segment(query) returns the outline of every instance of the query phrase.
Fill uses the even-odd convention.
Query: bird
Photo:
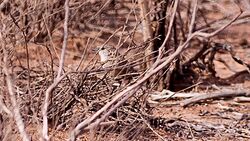
[[[117,49],[113,46],[108,45],[104,45],[100,46],[97,46],[95,50],[97,50],[100,59],[100,63],[103,65],[101,66],[103,70],[111,70],[109,71],[107,76],[115,80],[127,79],[129,74],[130,71],[131,73],[132,68],[128,66],[128,62],[122,54],[121,56],[121,54],[118,49]],[[100,74],[99,73],[99,78],[102,77],[103,77],[107,74],[104,73]],[[105,72],[107,73],[107,71]]]

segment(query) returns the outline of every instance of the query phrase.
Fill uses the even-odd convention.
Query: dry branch
[[[9,95],[11,102],[11,103],[13,110],[13,118],[14,118],[18,129],[23,140],[24,141],[30,141],[30,139],[28,135],[25,130],[25,127],[22,116],[21,115],[20,111],[19,107],[20,108],[15,96],[15,93],[13,81],[11,77],[11,75],[9,71],[8,64],[8,55],[6,50],[6,46],[2,41],[1,45],[3,50],[4,55],[3,62],[4,60],[3,71],[6,76],[7,87],[8,89]],[[0,34],[0,38],[3,42],[4,41],[2,33]]]
[[[194,103],[200,102],[206,100],[212,99],[225,98],[229,97],[244,96],[249,96],[250,93],[248,91],[244,90],[238,90],[234,91],[232,90],[228,90],[226,91],[218,92],[210,94],[206,94],[200,95],[195,96],[189,99],[183,100],[184,101],[180,102],[180,105],[184,107]]]
[[[45,93],[45,98],[43,107],[42,111],[43,119],[43,130],[42,128],[43,138],[45,140],[49,140],[48,131],[48,116],[47,118],[49,103],[50,105],[50,98],[52,94],[53,91],[56,87],[61,81],[64,77],[68,75],[68,73],[66,73],[59,78],[54,80],[54,81],[47,89]]]
[[[3,103],[2,96],[0,96],[0,109],[7,113],[11,118],[13,116],[11,110],[7,108],[7,106]]]
[[[239,102],[250,102],[250,97],[238,97],[234,98],[234,101]]]
[[[191,21],[189,28],[189,32],[188,35],[189,37],[192,33],[194,29],[196,16],[198,7],[198,0],[194,0],[193,3],[194,6],[193,9]]]
[[[199,95],[203,95],[200,93],[193,93],[195,92],[185,93],[186,92],[181,93],[177,92],[177,93],[169,91],[170,90],[164,90],[161,92],[155,92],[151,94],[150,93],[151,100],[155,100],[154,101],[163,99],[176,98],[188,98],[193,97]]]
[[[47,118],[48,107],[50,103],[49,98],[50,98],[52,93],[55,88],[60,82],[67,74],[66,72],[63,76],[62,74],[64,63],[65,56],[67,44],[68,34],[68,29],[69,11],[69,0],[66,0],[64,5],[65,7],[65,11],[64,28],[64,34],[62,50],[60,60],[58,72],[56,79],[54,81],[49,87],[46,91],[45,96],[44,105],[42,110],[43,118],[43,130],[42,128],[43,140],[49,141],[48,130],[48,116]]]
[[[66,0],[65,3],[65,12],[64,27],[64,31],[63,42],[61,55],[60,60],[58,72],[57,77],[57,79],[59,79],[62,73],[64,64],[66,50],[67,46],[68,33],[68,29],[69,13],[69,0]]]

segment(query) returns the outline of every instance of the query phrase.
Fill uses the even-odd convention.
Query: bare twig
[[[158,64],[162,63],[162,57],[164,50],[165,52],[164,48],[170,37],[170,36],[172,29],[176,13],[178,6],[179,0],[176,0],[173,7],[173,14],[172,14],[168,28],[168,31],[164,40],[161,46],[158,50],[159,50],[159,54],[157,58],[155,63],[154,63],[150,69],[154,69]]]
[[[192,34],[194,27],[196,15],[198,7],[198,0],[195,0],[193,1],[194,5],[192,16],[191,21],[189,28],[189,32],[188,36],[190,36]]]
[[[67,45],[68,33],[68,29],[69,11],[69,0],[66,0],[65,3],[65,13],[64,30],[64,34],[62,50],[60,60],[58,72],[56,79],[54,81],[49,87],[46,91],[45,96],[44,105],[42,110],[43,120],[43,127],[42,132],[43,136],[42,136],[45,141],[49,140],[48,131],[48,120],[47,115],[48,107],[50,102],[49,99],[51,95],[51,94],[54,89],[59,83],[67,74],[67,73],[61,76],[63,69],[64,62],[66,50]]]
[[[2,98],[0,95],[0,109],[7,113],[8,115],[12,117],[13,116],[11,110],[7,108],[7,106],[3,103]]]
[[[57,79],[59,79],[62,73],[63,69],[65,56],[67,44],[68,34],[68,28],[69,12],[69,0],[66,0],[65,3],[65,12],[64,27],[64,35],[62,49],[61,55],[60,59],[58,72],[57,77]]]
[[[86,22],[89,22],[94,19],[99,15],[100,15],[101,12],[108,6],[109,6],[112,1],[113,0],[110,0],[106,1],[100,9],[101,10],[97,10],[99,11]]]
[[[22,138],[23,138],[23,141],[30,141],[30,139],[28,135],[25,130],[25,125],[24,127],[23,119],[20,113],[19,107],[19,103],[18,105],[15,95],[15,91],[13,87],[14,86],[13,83],[10,72],[9,71],[7,65],[8,67],[8,57],[7,52],[3,43],[4,42],[2,34],[0,34],[0,39],[2,39],[2,45],[1,45],[3,50],[4,56],[4,61],[3,70],[6,76],[6,78],[7,86],[11,102],[11,104],[13,108],[13,116],[17,125],[17,126]]]
[[[68,73],[65,73],[65,74],[60,77],[61,78],[55,79],[55,80],[48,88],[45,93],[45,98],[43,107],[42,111],[43,119],[43,129],[42,131],[43,135],[43,139],[45,140],[49,140],[48,131],[48,120],[47,115],[48,107],[50,103],[49,98],[50,100],[51,94],[55,88],[61,81],[64,77],[68,75]]]

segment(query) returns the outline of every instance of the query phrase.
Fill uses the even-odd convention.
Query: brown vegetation
[[[245,140],[250,138],[249,112],[250,108],[249,99],[250,40],[250,1],[244,0],[235,2],[227,0],[217,1],[208,0],[168,1],[154,0],[150,1],[144,0],[133,1],[125,0],[109,0],[105,1],[93,0],[82,1],[74,0],[35,1],[3,0],[0,3],[0,46],[1,60],[0,85],[0,140],[71,140],[189,140],[193,139],[204,140],[235,140],[239,138]],[[112,66],[102,68],[103,62],[99,61],[98,53],[94,52],[93,48],[107,45],[111,46],[121,53],[116,53]],[[127,70],[123,77],[115,78],[109,74],[117,70]],[[123,81],[129,76],[129,83]],[[121,85],[114,85],[117,81]],[[210,119],[215,115],[217,119]]]

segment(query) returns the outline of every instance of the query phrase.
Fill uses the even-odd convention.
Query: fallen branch
[[[237,102],[250,102],[250,97],[238,97],[234,98],[234,101]]]
[[[218,92],[210,94],[206,94],[195,96],[191,98],[184,100],[181,102],[180,101],[180,105],[184,107],[194,103],[200,102],[206,100],[213,99],[224,98],[231,97],[244,96],[248,96],[250,95],[249,91],[245,90],[235,90],[237,91],[232,90],[228,90],[226,91]]]
[[[195,92],[186,93],[182,92],[184,93],[179,93],[178,91],[178,93],[167,90],[163,90],[162,92],[155,92],[152,94],[150,94],[151,100],[155,100],[154,101],[163,99],[176,98],[187,98],[194,97],[198,95],[202,95],[205,93],[193,93]]]

